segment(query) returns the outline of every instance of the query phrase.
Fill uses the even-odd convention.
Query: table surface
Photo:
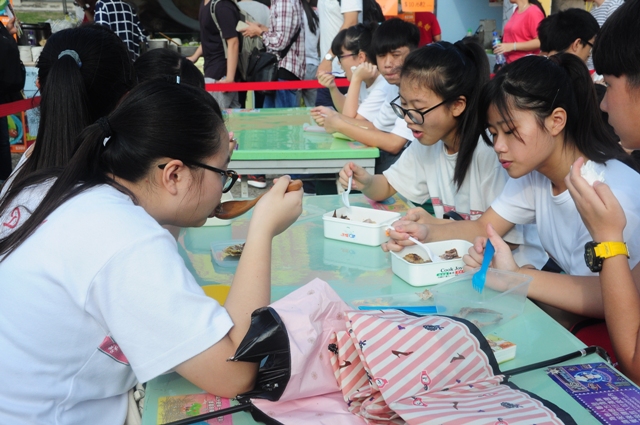
[[[341,206],[339,195],[326,196],[304,197],[304,213],[288,230],[274,239],[272,265],[272,299],[276,300],[317,277],[327,282],[347,302],[360,298],[400,293],[419,292],[421,288],[412,287],[391,272],[389,254],[376,247],[365,246],[324,238],[322,214]],[[584,344],[531,302],[527,301],[522,315],[496,328],[493,332],[517,344],[516,358],[500,366],[505,371],[559,356],[584,348]],[[179,237],[179,248],[188,266],[201,285],[217,284],[230,285],[233,278],[234,267],[222,267],[212,254],[212,245],[220,244],[214,249],[223,249],[233,241],[245,239],[247,232],[250,213],[236,219],[228,226],[183,229]],[[562,407],[581,425],[600,424],[590,414],[548,377],[543,369],[512,377],[514,383]],[[157,416],[157,401],[159,397],[201,392],[197,388],[173,372],[150,381],[147,386],[143,425],[155,424]],[[375,203],[360,195],[350,195],[351,206],[374,207],[402,212],[410,206],[395,197],[392,203],[386,205]],[[594,354],[582,359],[569,360],[566,364],[601,362],[601,358]],[[235,424],[252,423],[249,414],[236,414],[233,419]]]
[[[304,124],[315,125],[310,115],[310,108],[271,108],[250,110],[242,109],[227,110],[227,129],[234,132],[234,136],[238,141],[239,149],[233,153],[233,161],[250,160],[276,160],[351,159],[377,158],[379,154],[378,148],[368,147],[358,142],[338,139],[326,133],[304,131]]]

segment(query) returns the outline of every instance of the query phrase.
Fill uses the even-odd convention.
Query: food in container
[[[405,247],[401,252],[391,252],[391,260],[393,272],[412,286],[422,286],[433,285],[444,282],[454,277],[463,273],[464,262],[459,255],[466,253],[472,245],[470,242],[462,240],[450,240],[430,243],[426,244],[435,255],[439,256],[438,261],[432,263],[426,259],[427,255],[421,247],[414,245]]]
[[[386,234],[386,227],[401,218],[400,213],[353,206],[349,208],[345,207],[330,211],[323,215],[324,231],[325,238],[347,241],[348,242],[372,246],[378,246],[390,239]]]

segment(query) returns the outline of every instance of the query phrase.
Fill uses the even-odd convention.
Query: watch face
[[[601,271],[603,259],[595,255],[595,247],[599,244],[595,242],[589,242],[585,244],[585,251],[584,256],[587,267],[593,272],[597,272]]]
[[[325,56],[325,60],[330,61],[334,60],[333,59],[333,55],[329,54],[326,54]]]

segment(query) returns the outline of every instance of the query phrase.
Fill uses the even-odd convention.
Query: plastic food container
[[[413,245],[405,248],[399,252],[391,252],[391,257],[392,271],[399,277],[408,283],[413,286],[423,286],[439,284],[453,278],[458,275],[465,273],[463,269],[464,265],[462,258],[449,260],[445,260],[433,263],[414,264],[406,261],[403,257],[410,253],[419,255],[423,258],[428,257],[422,248]],[[460,257],[467,253],[472,244],[464,240],[449,240],[426,244],[435,255],[441,255],[445,252],[454,248],[456,249]]]
[[[375,271],[389,268],[389,255],[378,247],[360,246],[346,243],[341,241],[324,238],[323,262],[326,264],[341,267],[353,268],[366,271]]]
[[[224,254],[224,250],[229,246],[242,244],[246,242],[246,240],[230,240],[213,243],[211,245],[211,249],[212,255],[214,262],[214,266],[221,267],[228,269],[233,269],[237,268],[238,263],[240,259],[240,256],[233,256]]]
[[[389,239],[386,233],[386,228],[400,218],[400,214],[396,212],[385,211],[368,208],[351,206],[350,210],[344,207],[333,210],[323,214],[324,234],[325,238],[340,240],[353,243],[372,246],[378,246]],[[344,215],[348,216],[349,220],[339,218]],[[364,223],[367,219],[371,220],[375,223]],[[333,217],[334,211],[337,217]]]
[[[459,317],[469,320],[481,329],[483,333],[507,322],[523,312],[528,290],[532,277],[521,274],[488,268],[485,286],[481,294],[472,288],[472,277],[477,271],[466,273],[432,289],[435,303],[438,313]]]

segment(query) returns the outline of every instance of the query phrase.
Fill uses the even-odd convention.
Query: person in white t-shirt
[[[627,149],[640,149],[640,39],[629,35],[640,32],[640,3],[629,1],[618,9],[604,25],[596,41],[593,56],[597,73],[604,75],[607,90],[600,107],[609,114],[610,122],[619,136],[623,147]],[[640,344],[640,276],[638,267],[632,268],[622,249],[601,259],[599,268],[602,298],[607,328],[620,370],[637,384],[640,384],[640,360],[638,348]],[[611,181],[597,182],[591,186],[580,175],[582,160],[578,160],[566,182],[581,217],[594,241],[620,245],[624,242],[630,243],[627,227],[634,224],[630,216],[639,211],[631,211],[624,207],[625,201],[616,194]]]
[[[373,122],[347,117],[341,114],[329,114],[325,117],[324,126],[328,133],[339,132],[368,146],[378,147],[380,151],[380,157],[376,159],[375,174],[381,173],[394,163],[413,138],[404,120],[396,116],[391,107],[390,102],[397,97],[397,88],[390,88],[387,96]],[[391,85],[399,85],[402,66],[407,55],[418,46],[420,36],[417,26],[397,18],[393,18],[382,23],[374,33],[372,43],[372,50],[375,55],[378,71],[387,81]]]
[[[337,111],[346,117],[359,119],[365,121],[372,121],[382,106],[388,91],[395,86],[390,85],[378,71],[375,62],[375,56],[371,50],[371,43],[375,27],[359,24],[344,30],[340,31],[333,41],[332,50],[344,70],[346,78],[351,82],[346,96],[341,93],[335,83],[335,76],[331,74],[323,74],[318,77],[319,83],[328,88]],[[325,117],[335,114],[336,110],[323,106],[319,106],[311,109],[311,115],[318,125],[324,125]]]
[[[575,161],[580,157],[590,161],[597,170],[596,177],[605,179],[628,214],[624,236],[629,245],[629,268],[635,268],[640,260],[640,198],[636,195],[640,183],[640,174],[623,162],[630,158],[605,130],[598,108],[593,87],[587,68],[577,56],[565,53],[550,57],[530,56],[522,58],[504,67],[483,89],[480,108],[481,119],[488,127],[499,161],[511,177],[501,194],[478,220],[439,225],[402,222],[395,224],[397,232],[390,232],[396,249],[405,244],[409,234],[422,241],[429,241],[461,238],[470,240],[479,235],[464,262],[471,266],[478,266],[481,262],[487,235],[491,238],[496,250],[493,267],[531,275],[533,279],[528,294],[530,298],[574,314],[596,317],[603,315],[603,307],[598,276],[584,264],[584,246],[591,238],[567,189],[565,179]],[[513,260],[510,249],[500,238],[516,224],[536,223],[542,246],[567,274],[558,274],[518,267]]]
[[[340,64],[335,60],[336,56],[332,53],[331,48],[332,42],[336,35],[341,31],[362,22],[362,18],[363,4],[362,0],[318,0],[317,6],[320,24],[320,54],[322,59],[318,67],[318,76],[322,73],[341,72]]]
[[[460,41],[454,44],[439,42],[412,52],[405,61],[401,73],[400,94],[393,104],[393,109],[407,124],[419,143],[413,142],[394,164],[381,175],[372,175],[353,163],[347,164],[340,173],[340,183],[346,187],[349,176],[353,176],[352,189],[360,190],[369,198],[381,201],[398,192],[416,204],[422,204],[431,198],[436,216],[431,216],[422,208],[411,209],[404,219],[424,223],[443,223],[444,214],[454,211],[467,220],[476,220],[486,211],[502,190],[508,178],[492,149],[481,140],[478,129],[477,112],[480,91],[489,78],[489,64],[485,53],[477,43]],[[535,226],[519,226],[506,236],[513,245],[517,261],[521,265],[530,264],[540,269],[549,260],[540,245]]]
[[[302,190],[285,193],[290,179],[282,176],[256,206],[240,262],[224,308],[203,293],[178,253],[175,240],[161,225],[200,226],[215,212],[223,192],[230,190],[238,175],[226,167],[229,161],[228,134],[221,118],[217,114],[215,100],[201,89],[154,79],[136,86],[112,113],[83,130],[78,150],[60,174],[40,174],[51,188],[31,216],[8,236],[0,239],[0,346],[3,350],[0,359],[0,424],[123,424],[127,410],[127,391],[137,382],[144,382],[169,371],[175,371],[205,391],[229,398],[253,388],[258,368],[254,363],[228,362],[249,328],[251,312],[270,303],[271,239],[289,226],[301,214]],[[1,226],[17,226],[22,218],[14,210],[31,193],[28,189],[13,197],[5,197],[0,205]]]

